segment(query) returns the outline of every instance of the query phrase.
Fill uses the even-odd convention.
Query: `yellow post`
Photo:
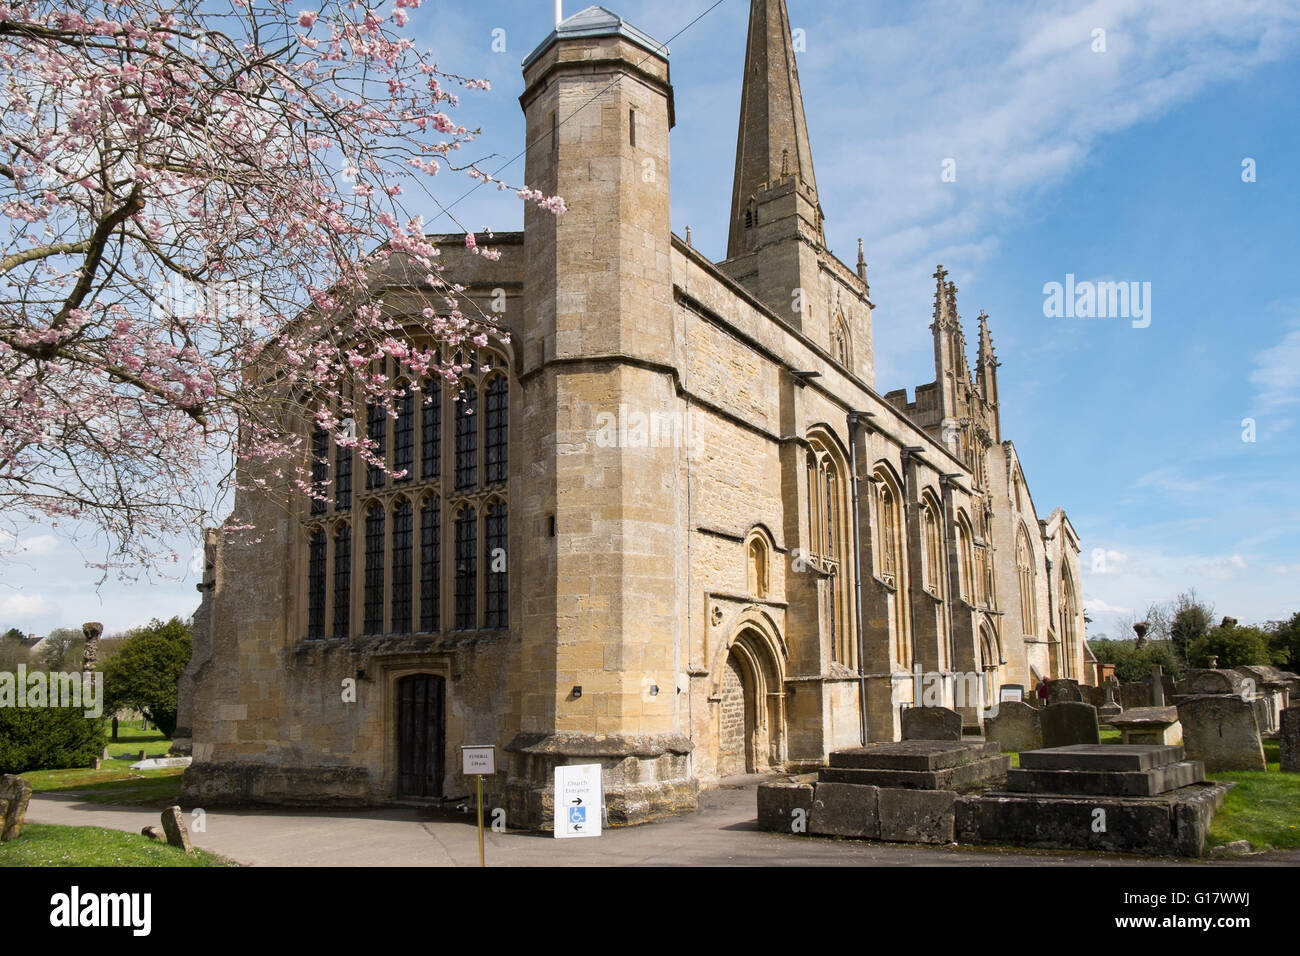
[[[484,829],[483,806],[482,775],[476,775],[477,785],[477,806],[478,840],[479,857],[480,867],[485,867],[484,848]]]

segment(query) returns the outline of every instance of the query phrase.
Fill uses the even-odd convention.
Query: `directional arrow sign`
[[[556,838],[601,836],[603,797],[601,786],[601,768],[599,764],[563,766],[555,768],[554,780],[555,792],[554,834]]]

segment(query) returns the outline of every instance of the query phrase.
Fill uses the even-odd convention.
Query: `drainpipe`
[[[1056,613],[1054,607],[1054,600],[1052,582],[1053,561],[1049,558],[1045,558],[1046,573],[1048,590],[1048,603],[1049,613],[1048,618],[1050,622],[1056,622]],[[1049,656],[1047,664],[1048,674],[1043,675],[1051,680],[1050,643],[1050,638],[1048,641],[1048,652]]]
[[[909,464],[911,458],[926,450],[920,446],[910,446],[902,448],[901,457],[903,476],[903,507],[904,529],[910,543],[911,519],[908,511],[914,511],[912,504],[911,480]],[[914,673],[918,655],[916,631],[915,608],[913,607],[910,570],[910,548],[905,548],[909,561],[906,575],[909,586],[906,595],[902,595],[900,581],[895,583],[897,588],[906,601],[900,601],[900,609],[907,608],[912,656],[912,669]],[[923,532],[921,536],[921,547],[924,548]]]
[[[950,516],[948,501],[952,480],[957,475],[951,474],[940,475],[942,516],[943,526],[943,540],[945,584],[945,614],[947,625],[948,665],[950,673],[955,672],[955,649],[953,601],[960,598],[960,585],[954,593],[952,586],[949,528]]]
[[[860,515],[859,478],[856,460],[856,442],[857,426],[859,422],[874,417],[871,413],[859,412],[850,412],[847,417],[849,437],[854,560],[855,618],[857,637],[860,716],[860,742],[865,746],[868,741],[867,708],[867,690],[865,666],[865,642],[862,607],[862,570],[860,540]]]

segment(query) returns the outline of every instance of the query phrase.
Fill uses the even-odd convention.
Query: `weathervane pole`
[[[554,6],[555,16],[555,24],[557,27],[561,24],[563,19],[562,8],[563,0],[555,0]]]

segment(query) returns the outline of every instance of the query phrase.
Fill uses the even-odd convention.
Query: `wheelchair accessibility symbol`
[[[569,807],[569,823],[574,824],[582,824],[586,822],[586,807]]]

